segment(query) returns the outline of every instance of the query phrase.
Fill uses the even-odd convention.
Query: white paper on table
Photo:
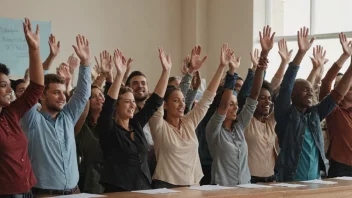
[[[203,185],[201,186],[193,186],[189,187],[189,189],[194,190],[207,191],[222,190],[234,189],[237,187],[228,187],[216,185]]]
[[[331,178],[332,179],[345,180],[352,180],[352,177],[344,176],[343,177],[339,177]]]
[[[131,192],[146,194],[161,194],[174,193],[178,193],[182,191],[178,191],[165,188],[161,188],[159,189],[145,190],[133,191]]]
[[[294,188],[307,186],[308,185],[296,184],[282,183],[278,183],[274,184],[269,184],[273,186],[284,187]]]
[[[264,185],[254,184],[240,184],[242,185],[237,185],[237,187],[246,188],[272,188],[273,186]]]
[[[326,185],[333,184],[337,184],[337,182],[330,181],[316,180],[311,180],[307,181],[300,181],[306,183],[322,184],[328,184]]]
[[[79,193],[81,194],[77,194],[65,195],[57,196],[55,197],[66,198],[86,198],[101,197],[107,197],[104,195],[93,194],[83,193]]]

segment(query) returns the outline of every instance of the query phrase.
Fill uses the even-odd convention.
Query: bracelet
[[[263,68],[261,69],[266,70],[269,62],[267,58],[268,57],[260,57],[259,61],[258,62],[257,68]]]

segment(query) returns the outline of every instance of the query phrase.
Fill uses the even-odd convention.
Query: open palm
[[[263,35],[260,31],[259,34],[260,38],[260,42],[262,49],[262,51],[268,52],[272,49],[274,44],[274,41],[275,31],[272,35],[271,32],[271,27],[269,26],[264,26],[263,31]]]
[[[303,30],[301,27],[300,30],[297,34],[298,34],[297,37],[298,35],[298,40],[299,50],[303,51],[305,52],[309,50],[312,45],[312,43],[313,43],[315,39],[314,37],[309,40],[308,39],[309,28],[303,27]]]
[[[343,50],[344,53],[350,56],[352,55],[352,41],[348,41],[345,34],[344,33],[340,33],[339,36],[340,42],[342,46]]]
[[[166,57],[164,50],[163,52],[163,48],[159,47],[158,49],[159,53],[159,57],[163,68],[163,71],[170,71],[172,66],[171,58],[169,54]]]
[[[122,52],[118,49],[117,49],[114,51],[114,55],[113,59],[116,70],[118,74],[123,75],[124,75],[127,69],[127,63],[126,59],[122,54]]]
[[[89,64],[91,54],[89,46],[89,41],[84,36],[80,35],[79,34],[76,38],[77,46],[72,45],[78,57],[80,58],[81,62],[84,66],[88,66]]]
[[[203,57],[203,59],[200,58],[201,51],[201,47],[199,46],[195,46],[192,50],[191,54],[191,58],[190,62],[191,64],[191,68],[195,71],[199,70],[207,58],[207,56]]]
[[[25,22],[23,23],[23,27],[26,40],[29,48],[34,50],[39,49],[40,43],[39,29],[39,25],[36,26],[36,32],[32,32],[32,29],[30,20],[27,18],[25,18]]]

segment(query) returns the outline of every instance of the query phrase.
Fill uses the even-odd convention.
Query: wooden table
[[[129,192],[113,193],[104,194],[111,198],[336,198],[352,198],[352,181],[348,181],[331,179],[330,181],[335,181],[339,183],[333,185],[313,184],[297,182],[292,182],[290,183],[303,184],[308,186],[296,188],[277,187],[261,189],[255,189],[239,188],[228,190],[209,191],[205,191],[191,190],[187,188],[175,188],[174,190],[182,191],[179,193],[162,194],[152,195]]]

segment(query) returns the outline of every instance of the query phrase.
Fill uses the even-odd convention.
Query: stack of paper
[[[207,191],[221,190],[234,189],[237,187],[228,187],[216,185],[205,185],[201,186],[192,186],[188,188],[194,190]]]
[[[303,187],[307,185],[296,184],[282,183],[278,183],[274,184],[269,184],[273,186],[284,187],[288,187],[290,188]]]
[[[150,194],[160,194],[175,193],[179,193],[180,191],[173,190],[165,188],[162,188],[158,189],[147,190],[131,191],[137,193]]]
[[[237,187],[246,188],[271,188],[272,186],[265,185],[253,184],[240,184],[242,185],[237,185]]]
[[[57,196],[55,197],[66,198],[87,198],[102,197],[107,197],[104,195],[91,194],[85,193],[81,193],[79,194],[75,194],[67,195]]]
[[[345,180],[352,180],[352,177],[344,176],[343,177],[339,177],[333,178],[331,179]]]
[[[337,182],[328,181],[318,180],[311,180],[307,181],[300,181],[306,183],[322,184],[328,184],[326,185],[333,184],[337,184]]]

